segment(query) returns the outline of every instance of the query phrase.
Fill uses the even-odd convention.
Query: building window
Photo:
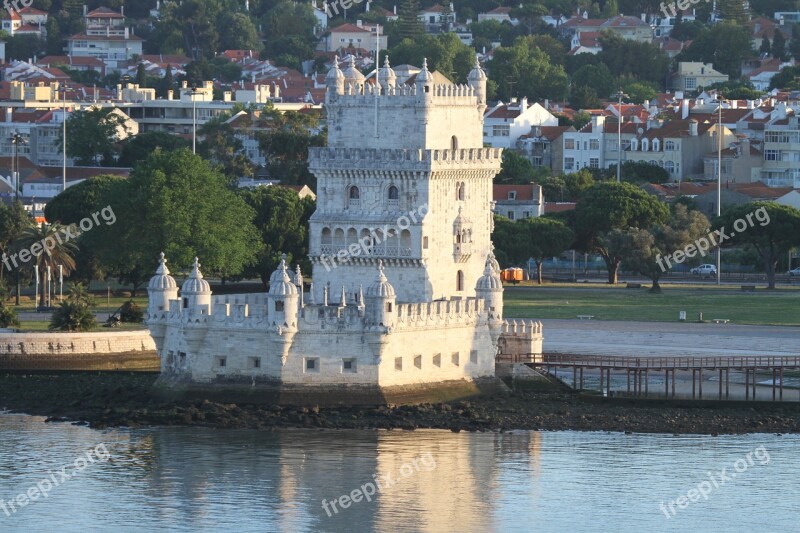
[[[349,199],[353,200],[357,200],[360,199],[360,192],[357,186],[351,186],[349,190]]]
[[[319,373],[320,367],[319,358],[305,358],[304,371],[306,373]]]
[[[769,161],[780,161],[780,152],[779,150],[767,149],[768,150],[764,150],[764,160]]]
[[[470,362],[476,364],[478,363],[478,354],[477,350],[471,350],[470,353]]]
[[[451,148],[453,151],[458,150],[458,141],[456,136],[452,136],[451,139]]]
[[[284,310],[284,302],[280,300],[276,301],[275,302],[275,311],[278,312],[283,312]]]
[[[675,172],[675,164],[671,161],[666,161],[663,168],[669,173],[672,174]]]
[[[357,373],[357,364],[355,359],[351,358],[347,358],[342,360],[342,373]]]
[[[597,158],[590,158],[589,167],[595,169],[599,168],[599,159]]]
[[[388,190],[388,198],[391,202],[391,200],[397,201],[399,199],[399,195],[398,188],[394,186],[390,186]]]
[[[441,354],[438,353],[434,355],[432,361],[434,366],[439,367],[441,367]]]
[[[571,138],[565,138],[564,141],[564,149],[567,150],[574,150],[575,148],[575,140]]]
[[[460,352],[453,352],[451,355],[451,361],[454,366],[460,366],[459,353]]]
[[[422,355],[416,355],[414,358],[414,366],[419,369],[423,368],[422,367]]]
[[[494,125],[492,131],[492,135],[496,137],[506,137],[510,136],[510,125]]]
[[[668,140],[664,142],[664,151],[676,151],[676,144],[674,141]]]
[[[217,357],[217,365],[219,368],[226,367],[227,361],[227,357],[225,356],[221,356]]]
[[[512,201],[516,200],[516,191],[509,191],[508,194],[508,200]]]
[[[528,211],[523,211],[523,218],[530,218],[530,212]]]
[[[392,303],[390,302],[386,302],[386,311],[391,313],[392,311]]]
[[[248,368],[253,369],[257,369],[261,367],[261,358],[259,357],[249,357],[248,360]]]
[[[684,84],[684,89],[688,90],[692,90],[696,88],[697,86],[697,79],[694,77],[686,77],[684,81],[685,85]]]
[[[428,238],[429,237],[425,236],[423,238],[423,249],[428,249]]]
[[[403,359],[402,357],[399,357],[395,358],[395,370],[398,371],[402,371],[403,367]]]
[[[456,291],[460,291],[459,292],[464,290],[464,275],[463,271],[459,270],[457,273],[456,286]]]
[[[564,169],[567,170],[573,170],[574,168],[574,158],[570,157],[568,157],[564,159]]]
[[[592,150],[599,150],[599,139],[590,139],[589,144],[589,149]]]
[[[465,199],[465,183],[461,182],[456,184],[456,194],[457,200],[462,201]]]
[[[188,355],[184,352],[178,352],[178,354],[179,362],[180,366],[185,366],[186,360],[186,355]]]

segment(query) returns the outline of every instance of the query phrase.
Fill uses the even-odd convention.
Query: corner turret
[[[477,53],[476,55],[474,68],[470,72],[467,79],[469,86],[472,87],[477,98],[479,104],[486,105],[487,87],[487,77],[480,65]]]
[[[335,98],[335,95],[344,95],[345,77],[342,71],[339,67],[339,61],[337,56],[334,60],[334,65],[328,72],[326,77],[327,93],[328,99]]]
[[[365,296],[365,313],[368,325],[380,325],[391,328],[395,325],[396,309],[396,295],[395,290],[384,274],[383,260],[379,260],[378,265],[378,272],[375,280],[367,289]]]
[[[298,299],[299,299],[297,288],[291,279],[287,271],[286,259],[286,255],[284,254],[278,267],[273,273],[270,278],[270,286],[268,294],[268,316],[271,323],[276,326],[291,328],[296,328],[299,305]]]
[[[182,285],[181,290],[182,308],[185,309],[193,310],[199,307],[205,307],[205,309],[200,309],[200,314],[209,314],[212,293],[209,283],[204,279],[200,269],[199,259],[195,256],[192,272]]]
[[[161,252],[159,258],[159,265],[155,274],[151,279],[148,285],[148,309],[147,324],[159,352],[162,347],[166,332],[166,326],[169,310],[169,301],[178,299],[178,289],[177,284],[166,265],[165,254]]]
[[[493,254],[489,253],[486,258],[484,274],[478,280],[476,284],[476,297],[485,300],[485,309],[487,310],[491,337],[495,346],[500,334],[503,323],[503,287],[500,277],[494,267],[495,260]]]

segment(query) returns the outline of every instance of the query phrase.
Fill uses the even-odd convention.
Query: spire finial
[[[385,68],[389,68],[390,66],[388,54],[385,57],[384,62],[384,66]]]
[[[475,68],[480,68],[479,55],[477,52],[475,55]]]
[[[159,265],[157,268],[156,274],[161,275],[166,275],[170,274],[170,272],[166,265],[167,261],[163,250],[159,255]]]
[[[427,62],[427,58],[424,58],[423,61],[422,70],[427,70],[428,68]]]
[[[383,274],[384,270],[383,261],[382,259],[379,259],[378,264],[378,269],[381,274]]]

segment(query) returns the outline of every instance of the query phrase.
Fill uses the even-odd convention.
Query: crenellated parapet
[[[430,328],[459,325],[473,325],[482,320],[486,320],[484,299],[476,298],[459,299],[417,303],[402,303],[397,305],[397,317],[396,328],[401,329]]]
[[[398,149],[311,147],[309,151],[309,169],[316,172],[334,173],[338,170],[361,170],[373,172],[384,167],[395,172],[401,171],[422,172],[462,167],[466,170],[497,170],[502,162],[502,148],[432,149]]]
[[[541,322],[530,320],[507,320],[503,323],[498,343],[498,361],[505,361],[519,363],[540,361],[542,356],[543,330]]]

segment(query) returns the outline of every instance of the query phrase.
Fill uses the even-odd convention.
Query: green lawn
[[[587,287],[576,284],[571,286],[528,286],[506,287],[505,294],[504,316],[518,318],[563,318],[574,319],[581,314],[592,315],[599,320],[648,321],[678,321],[679,311],[687,311],[687,321],[696,321],[700,311],[705,319],[723,318],[739,324],[774,325],[800,325],[800,291],[793,289],[782,289],[771,291],[760,289],[753,293],[741,293],[738,287],[664,287],[662,294],[649,294],[646,289],[630,289],[602,286]]]

